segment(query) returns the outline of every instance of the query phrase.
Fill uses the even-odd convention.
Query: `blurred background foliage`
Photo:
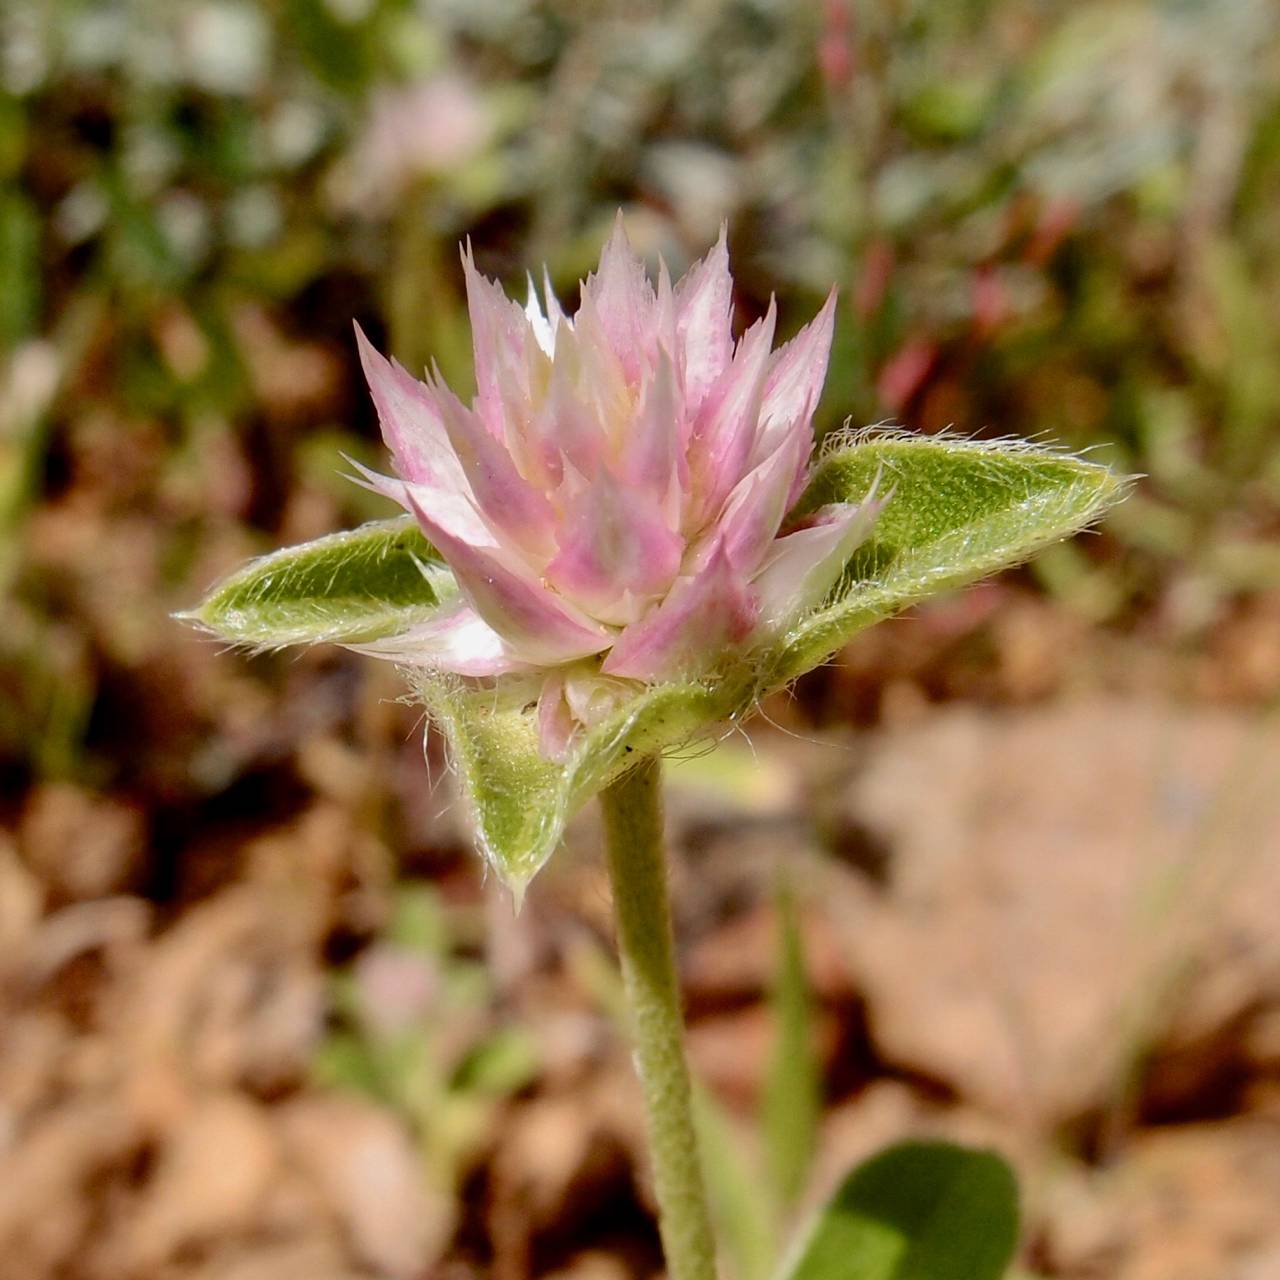
[[[73,482],[82,451],[102,453],[120,501],[140,501],[125,474],[145,458],[146,489],[166,523],[159,575],[180,600],[206,583],[207,525],[234,519],[258,548],[295,534],[298,479],[331,496],[330,522],[370,514],[360,493],[337,479],[336,451],[369,455],[376,435],[354,374],[349,325],[356,318],[416,367],[433,358],[462,390],[470,377],[455,244],[470,235],[483,267],[512,283],[539,262],[568,290],[621,205],[639,247],[683,267],[728,221],[746,319],[777,292],[785,325],[795,327],[835,281],[844,301],[819,429],[894,418],[918,429],[1045,435],[1147,477],[1098,548],[1061,547],[1034,570],[1046,588],[1096,621],[1155,619],[1174,639],[1200,636],[1241,598],[1280,581],[1274,534],[1280,497],[1280,16],[1268,0],[1107,0],[1067,5],[1005,0],[785,3],[777,0],[611,5],[523,0],[176,0],[9,0],[0,19],[0,336],[5,348],[0,503],[7,544],[0,571],[22,617],[0,641],[24,674],[5,700],[3,734],[47,768],[70,768],[94,702],[94,657],[58,631],[55,585],[22,569],[24,516],[41,497]],[[127,651],[123,615],[104,624]]]
[[[387,668],[335,651],[238,658],[181,632],[170,617],[246,557],[387,512],[342,475],[341,453],[376,464],[382,449],[354,354],[352,320],[413,367],[434,359],[463,394],[472,376],[457,243],[512,289],[543,263],[563,296],[592,263],[619,207],[636,247],[682,271],[727,223],[744,325],[776,294],[784,332],[807,320],[834,282],[842,299],[819,432],[891,419],[917,430],[1048,437],[1143,477],[1098,536],[1062,545],[1023,570],[870,632],[766,713],[802,733],[876,727],[878,769],[859,781],[854,757],[763,734],[759,759],[723,748],[673,788],[677,856],[699,861],[676,894],[690,946],[687,982],[714,1182],[740,1276],[764,1275],[785,1215],[834,1140],[842,1169],[862,1139],[832,1119],[867,1105],[876,1141],[970,1103],[1036,1130],[1030,1262],[1050,1275],[1167,1278],[1175,1272],[1111,1265],[1135,1232],[1177,1257],[1216,1158],[1191,1137],[1189,1199],[1146,1219],[1108,1182],[1070,1248],[1038,1217],[1053,1173],[1114,1154],[1146,1120],[1224,1118],[1222,1164],[1266,1196],[1240,1099],[1279,1078],[1275,963],[1269,894],[1244,885],[1232,916],[1198,877],[1265,869],[1275,723],[1220,704],[1272,704],[1280,687],[1280,15],[1274,0],[628,0],[6,0],[0,7],[0,995],[0,1093],[15,1118],[0,1243],[28,1277],[163,1274],[156,1259],[281,1230],[249,1216],[210,1219],[205,1185],[178,1191],[184,1143],[240,1133],[245,1168],[265,1141],[333,1181],[339,1157],[376,1149],[429,1174],[438,1202],[429,1226],[412,1196],[391,1231],[357,1177],[337,1199],[369,1268],[402,1277],[454,1245],[499,1280],[551,1271],[588,1237],[652,1273],[657,1248],[638,1184],[626,1062],[602,1069],[618,1039],[602,891],[591,858],[558,860],[516,926],[486,895],[439,756]],[[1000,1018],[951,1029],[953,969],[973,998],[998,986],[968,952],[996,909],[1032,913],[1008,973],[1030,982],[1022,1015],[1042,1053],[1025,1094],[987,1060]],[[1168,1031],[1190,974],[1183,916],[1253,968],[1188,1031]],[[1073,684],[1109,693],[1095,709],[1005,721],[963,708],[915,741],[912,727],[928,702],[1036,703]],[[1054,1038],[1084,989],[1124,1005],[1083,1071]],[[994,893],[932,857],[969,839],[1020,890]],[[1109,950],[1131,931],[1167,948],[1127,986]],[[333,1084],[397,1115],[415,1144],[407,1158],[378,1119],[326,1100]],[[263,1270],[193,1276],[343,1275],[304,1253],[292,1272],[262,1245]],[[1182,714],[1116,698],[1135,689],[1219,704]],[[946,897],[914,953],[900,936],[931,889]],[[152,1200],[170,1205],[164,1245],[137,1244]],[[834,932],[807,890],[841,871]],[[1039,960],[1057,955],[1075,986],[1040,986]],[[777,890],[779,857],[801,859],[794,892]],[[1109,878],[1122,861],[1134,877],[1133,906]],[[177,1054],[146,1019],[182,1023]],[[134,1126],[103,1156],[111,1115]],[[763,1135],[747,1160],[733,1118]],[[1222,1174],[1233,1214],[1249,1197]]]

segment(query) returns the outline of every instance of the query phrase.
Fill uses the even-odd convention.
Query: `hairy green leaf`
[[[538,690],[532,684],[522,693],[517,683],[502,690],[471,687],[459,679],[415,672],[418,692],[432,720],[443,730],[481,848],[491,864],[518,896],[555,849],[568,816],[644,754],[663,752],[688,742],[750,700],[750,685],[740,678],[704,683],[675,683],[649,687],[580,739],[569,759],[557,764],[540,755],[533,701]]]
[[[1018,1232],[1017,1188],[1011,1169],[998,1155],[941,1142],[907,1142],[889,1148],[854,1169],[821,1212],[792,1265],[784,1270],[784,1280],[1000,1280],[1012,1259]]]
[[[197,609],[181,616],[234,643],[266,649],[297,643],[368,641],[398,632],[426,618],[456,593],[451,574],[410,517],[368,523],[352,531],[333,534],[256,559],[218,584]]]
[[[1020,442],[963,440],[946,436],[922,437],[870,431],[829,452],[819,464],[795,511],[798,516],[831,502],[857,500],[880,477],[881,490],[893,495],[864,545],[857,550],[827,605],[804,619],[784,638],[775,674],[785,681],[824,661],[860,629],[932,595],[965,584],[1022,561],[1044,547],[1091,524],[1125,494],[1125,482],[1105,467],[1071,455]]]

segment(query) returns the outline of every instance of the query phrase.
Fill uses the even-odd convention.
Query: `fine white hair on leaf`
[[[911,430],[897,423],[887,420],[855,427],[849,418],[841,427],[827,433],[822,440],[814,460],[815,467],[835,453],[866,445],[902,443],[920,447],[952,445],[975,451],[1010,456],[1080,457],[1081,455],[1049,437],[1047,432],[1037,433],[1029,437],[1012,435],[986,436],[962,432],[951,426],[925,434]]]

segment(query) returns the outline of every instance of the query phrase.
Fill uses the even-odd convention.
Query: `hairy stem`
[[[661,767],[658,759],[645,759],[602,793],[607,851],[623,976],[631,1009],[637,1066],[647,1111],[652,1163],[662,1238],[670,1280],[716,1280],[714,1246],[693,1123],[689,1075],[684,1052],[682,1012],[676,973],[662,834]]]

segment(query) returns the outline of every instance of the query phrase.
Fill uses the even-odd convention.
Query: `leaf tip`
[[[526,875],[514,878],[505,878],[504,882],[511,896],[514,915],[519,916],[524,906],[527,889],[530,881]]]
[[[207,598],[191,608],[173,611],[169,615],[170,619],[193,629],[212,634],[219,634],[216,626],[208,615],[208,607],[211,601]]]

